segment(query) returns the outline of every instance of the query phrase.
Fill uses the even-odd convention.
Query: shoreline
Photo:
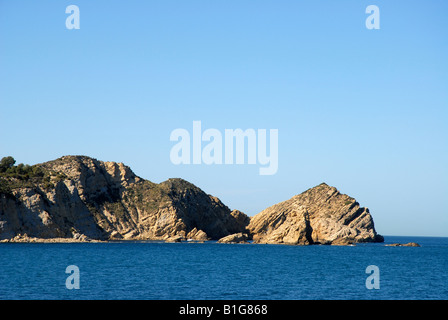
[[[125,239],[103,240],[91,239],[86,237],[68,238],[40,238],[24,236],[19,235],[13,238],[0,240],[0,244],[5,243],[59,243],[57,244],[66,243],[68,244],[73,243],[207,243],[230,244],[266,245],[275,245],[298,246],[337,246],[335,247],[344,246],[356,246],[359,244],[382,244],[382,247],[420,247],[420,244],[414,242],[410,243],[399,243],[369,242],[330,244],[310,244],[306,245],[282,243],[257,243],[252,241],[232,242],[220,242],[217,240],[202,240],[188,239],[180,241],[173,241],[170,239]]]
[[[382,242],[358,242],[346,239],[337,239],[331,243],[295,244],[296,243],[270,242],[257,242],[248,237],[225,237],[218,240],[214,239],[199,239],[176,236],[168,237],[161,237],[149,239],[136,238],[114,239],[107,239],[103,240],[91,238],[83,234],[78,233],[74,233],[72,237],[63,237],[43,238],[31,236],[25,233],[19,234],[11,238],[0,239],[0,244],[5,243],[201,243],[240,244],[268,244],[275,245],[298,246],[362,246],[368,244],[392,247],[420,247],[422,243],[425,243],[425,239],[439,238],[448,240],[448,237],[432,236],[405,236],[385,235]],[[227,238],[228,241],[221,241]]]

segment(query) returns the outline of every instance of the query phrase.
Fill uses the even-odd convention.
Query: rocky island
[[[359,242],[383,242],[384,238],[376,233],[372,217],[369,212],[368,208],[361,207],[355,199],[341,193],[335,188],[323,183],[285,201],[274,205],[262,211],[251,219],[248,228],[256,243],[276,243],[308,245],[313,244],[331,244],[335,245],[348,244]]]
[[[128,167],[121,163],[100,161],[86,156],[65,156],[55,160],[31,166],[20,164],[16,166],[13,157],[3,158],[0,163],[0,241],[35,242],[49,241],[62,242],[128,240],[162,240],[172,242],[191,240],[201,241],[214,240],[224,243],[244,242],[251,240],[256,243],[271,243],[304,245],[319,244],[348,244],[358,242],[382,242],[384,238],[376,233],[369,210],[360,206],[354,199],[325,184],[321,184],[285,201],[267,208],[252,218],[240,211],[230,209],[217,198],[206,193],[194,185],[182,179],[169,179],[161,183],[154,183],[139,177]]]

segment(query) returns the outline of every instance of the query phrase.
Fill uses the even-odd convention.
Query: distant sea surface
[[[358,244],[354,246],[301,246],[246,244],[190,243],[129,242],[113,243],[0,243],[0,299],[145,299],[162,299],[213,300],[218,299],[247,300],[358,299],[448,299],[448,238],[385,236],[385,244]],[[68,265],[76,265],[79,269],[79,289],[66,289],[66,279],[71,275],[65,271]],[[365,272],[369,265],[377,266],[379,271],[379,289],[367,289],[366,280],[370,274]],[[387,247],[386,243],[402,243],[417,242],[422,247]]]

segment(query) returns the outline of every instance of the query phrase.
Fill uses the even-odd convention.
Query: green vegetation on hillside
[[[13,157],[9,156],[7,157],[3,157],[0,161],[0,193],[10,193],[12,189],[28,187],[34,187],[39,185],[46,189],[54,187],[54,183],[63,180],[67,178],[65,174],[57,172],[52,172],[45,169],[38,165],[34,165],[32,166],[22,163],[15,165],[16,161]]]

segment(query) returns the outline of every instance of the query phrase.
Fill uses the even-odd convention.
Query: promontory
[[[188,240],[204,241],[224,239],[219,242],[252,240],[256,243],[273,243],[307,245],[312,244],[345,244],[359,242],[380,242],[384,239],[376,233],[372,217],[367,208],[360,207],[356,200],[325,184],[321,184],[283,202],[274,205],[251,217],[238,210],[231,210],[216,197],[206,193],[196,186],[182,179],[174,178],[158,184],[137,176],[129,167],[121,163],[100,161],[86,156],[65,156],[55,160],[31,166],[22,164],[16,165],[13,157],[6,157],[0,160],[0,240],[7,241],[34,239],[62,239],[66,241],[113,240],[161,240],[174,242]]]

